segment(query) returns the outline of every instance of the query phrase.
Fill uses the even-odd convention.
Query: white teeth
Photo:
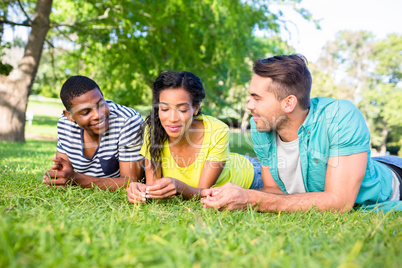
[[[104,121],[101,122],[93,126],[100,126],[104,124],[106,122]]]

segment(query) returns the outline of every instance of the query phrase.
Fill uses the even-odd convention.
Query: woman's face
[[[199,108],[198,106],[194,107],[189,92],[182,88],[177,89],[166,89],[161,91],[159,97],[159,116],[161,123],[167,134],[171,138],[178,138],[186,132],[190,127],[193,120],[193,115],[197,115]]]

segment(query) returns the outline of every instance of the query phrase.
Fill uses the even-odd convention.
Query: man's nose
[[[103,117],[104,113],[104,112],[101,108],[97,107],[93,108],[93,118],[95,119],[99,119]]]
[[[253,110],[255,108],[254,105],[253,101],[251,100],[249,100],[246,105],[246,108],[250,110]]]

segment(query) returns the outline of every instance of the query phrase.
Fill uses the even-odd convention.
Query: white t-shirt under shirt
[[[101,178],[113,178],[120,177],[119,162],[134,162],[143,159],[140,153],[142,142],[137,136],[137,132],[140,128],[143,121],[141,115],[131,108],[116,104],[108,100],[106,102],[110,110],[109,121],[109,128],[103,135],[96,151],[91,158],[87,158],[83,153],[83,131],[79,126],[62,115],[59,119],[57,127],[58,129],[58,138],[57,151],[63,154],[67,155],[73,167],[78,173]]]
[[[299,152],[299,139],[289,142],[285,142],[281,140],[278,134],[276,135],[277,147],[278,169],[279,177],[285,185],[286,190],[288,194],[304,193],[306,192],[302,176],[301,166]]]
[[[288,194],[305,193],[305,189],[303,181],[300,161],[299,150],[299,139],[289,142],[285,142],[281,140],[278,134],[276,136],[277,146],[278,168],[279,177],[285,185],[286,190]],[[393,192],[389,200],[400,200],[399,181],[396,174],[392,170],[393,178],[392,186],[393,188]]]

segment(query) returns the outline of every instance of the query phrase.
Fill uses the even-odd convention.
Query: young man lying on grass
[[[261,171],[264,187],[259,190],[249,190],[230,184],[215,188],[204,190],[202,202],[206,207],[214,207],[222,209],[245,209],[249,204],[261,211],[292,211],[307,210],[315,206],[318,210],[349,211],[355,205],[372,205],[389,201],[400,206],[401,191],[402,159],[395,156],[370,158],[370,134],[362,114],[351,102],[321,97],[310,99],[312,79],[303,56],[295,55],[285,55],[257,60],[254,65],[254,75],[250,84],[250,100],[247,106],[253,116],[251,120],[251,134],[254,145],[254,150],[261,163]]]
[[[46,171],[42,181],[46,184],[55,187],[63,187],[68,184],[78,185],[84,188],[98,187],[104,190],[108,189],[112,191],[124,186],[130,181],[137,181],[140,177],[143,157],[139,153],[143,142],[136,135],[143,121],[139,113],[132,109],[104,99],[103,95],[98,85],[92,79],[82,76],[71,76],[63,85],[60,93],[60,97],[64,105],[65,109],[58,122],[58,140],[56,157],[51,159],[55,161],[50,170]]]

